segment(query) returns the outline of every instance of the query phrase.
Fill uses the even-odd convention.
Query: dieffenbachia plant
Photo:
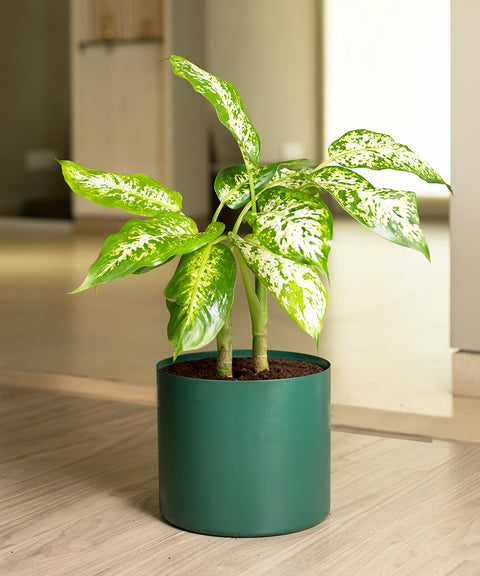
[[[108,238],[77,292],[133,274],[146,273],[180,255],[178,266],[165,290],[170,319],[167,330],[176,357],[182,352],[201,348],[217,337],[219,376],[232,377],[232,329],[230,316],[238,265],[246,292],[252,324],[252,350],[256,371],[268,370],[267,345],[267,292],[271,293],[295,322],[318,342],[327,303],[327,294],[321,277],[328,277],[328,260],[332,239],[332,215],[321,197],[328,192],[353,218],[393,243],[418,250],[430,260],[428,247],[420,227],[416,198],[414,192],[377,188],[352,168],[390,169],[413,173],[427,182],[447,185],[438,173],[408,148],[387,135],[362,129],[348,132],[330,145],[327,160],[320,164],[303,159],[260,165],[260,139],[248,118],[237,89],[226,81],[211,75],[180,56],[171,56],[169,60],[174,73],[187,81],[214,106],[219,119],[237,140],[244,163],[221,170],[213,184],[220,203],[205,231],[199,231],[195,222],[181,212],[182,196],[142,174],[121,175],[87,169],[71,161],[61,161],[64,178],[73,191],[103,206],[120,208],[144,218],[129,220],[119,231]],[[241,211],[231,231],[225,232],[225,225],[217,220],[224,206]],[[243,237],[239,234],[240,224],[249,223],[252,232]]]

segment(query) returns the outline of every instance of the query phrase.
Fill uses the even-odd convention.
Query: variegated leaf
[[[98,284],[114,281],[133,273],[148,271],[163,264],[176,255],[189,253],[214,240],[223,232],[224,225],[216,222],[203,233],[199,233],[194,221],[181,214],[165,212],[153,218],[146,220],[133,219],[127,222],[118,233],[113,234],[107,238],[96,261],[91,266],[87,277],[79,288],[73,292],[79,292]]]
[[[165,290],[170,317],[167,331],[170,342],[175,345],[174,353],[175,357],[183,351],[198,349],[209,343],[217,334],[222,327],[230,311],[232,305],[236,275],[236,262],[231,250],[222,243],[205,246],[194,252],[182,257],[175,273]]]
[[[327,297],[326,291],[319,277],[312,267],[300,264],[272,252],[260,244],[258,240],[251,236],[247,236],[244,240],[234,233],[229,233],[229,238],[233,245],[237,247],[245,261],[254,274],[268,289],[297,324],[317,341],[321,330],[326,309]]]
[[[270,168],[276,168],[269,183],[269,187],[280,185],[290,188],[301,189],[308,186],[307,177],[317,166],[316,164],[306,159],[302,159],[298,160],[286,161],[270,165]]]
[[[418,250],[430,259],[429,249],[420,227],[416,197],[413,192],[374,188],[367,180],[358,174],[345,168],[333,166],[321,169],[312,175],[312,180],[321,188],[331,193],[344,209],[361,223],[381,236],[397,244]]]
[[[305,180],[306,174],[311,172],[317,165],[307,160],[303,159],[276,163],[260,167],[252,171],[254,182],[254,188],[258,196],[261,191],[267,187],[271,187],[277,182],[282,182],[287,181],[292,188],[299,188],[306,183]],[[249,178],[247,168],[243,165],[239,165],[226,168],[219,172],[215,181],[215,190],[220,201],[223,202],[232,209],[241,208],[250,200],[250,191]]]
[[[328,278],[328,257],[332,240],[333,222],[331,214],[327,207],[320,199],[311,197],[298,190],[293,190],[279,186],[266,190],[258,200],[259,213],[252,215],[249,220],[259,241],[271,251],[300,263],[317,266]]]
[[[236,88],[228,82],[212,75],[185,59],[174,55],[169,58],[173,71],[176,75],[189,81],[195,90],[206,98],[214,107],[221,123],[230,131],[237,141],[245,161],[249,168],[258,167],[260,152],[260,140],[258,136],[246,114],[243,103]]]
[[[328,192],[334,195],[344,195],[348,192],[351,196],[356,192],[364,192],[367,190],[372,190],[374,187],[368,180],[359,174],[353,171],[343,167],[333,166],[329,166],[313,172],[309,176],[309,180],[320,189],[324,192]]]
[[[408,147],[398,143],[389,135],[361,129],[348,132],[331,144],[328,151],[331,160],[345,167],[362,168],[367,168],[375,170],[390,169],[413,173],[425,181],[431,183],[444,184],[451,192],[451,187],[443,180],[439,173],[430,166]]]
[[[117,207],[135,214],[145,216],[153,216],[161,212],[168,211],[180,212],[182,205],[182,197],[178,192],[170,190],[146,175],[140,174],[122,175],[88,169],[71,161],[59,161],[65,181],[76,194],[83,196],[100,205],[107,207]]]
[[[218,199],[232,209],[242,208],[250,199],[250,188],[248,172],[245,165],[236,165],[224,169],[219,172],[215,180],[214,186]],[[261,169],[253,169],[253,174],[255,182],[254,185],[256,190],[261,184],[262,180],[260,179]]]
[[[135,270],[133,274],[143,274],[150,271],[171,260],[174,256],[188,253],[194,251],[208,243],[212,242],[218,238],[222,234],[225,229],[225,224],[221,222],[211,222],[206,228],[204,232],[198,233],[191,237],[178,238],[173,240],[171,245],[174,249],[176,246],[180,247],[181,251],[177,251],[166,260],[151,266],[144,266]]]

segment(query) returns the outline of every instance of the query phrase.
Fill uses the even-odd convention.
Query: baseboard
[[[453,354],[452,365],[453,376],[452,381],[452,391],[454,395],[463,396],[476,397],[480,398],[480,353],[459,350]]]

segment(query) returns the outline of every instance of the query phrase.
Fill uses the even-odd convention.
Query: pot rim
[[[319,356],[291,351],[277,350],[268,350],[268,356],[276,358],[294,359],[312,363],[318,365],[323,369],[323,373],[329,371],[331,364],[328,360]],[[172,356],[157,363],[157,372],[162,372],[164,368],[176,362],[185,362],[217,356],[217,350],[209,350],[211,351],[189,352],[181,355],[174,361]],[[218,380],[212,379],[197,378],[188,376],[169,374],[169,377],[186,379],[191,381],[214,382],[219,382]],[[249,357],[252,353],[251,349],[235,349],[233,352],[233,357]],[[230,382],[254,382],[258,384],[258,380],[233,380]],[[277,382],[291,379],[279,378],[281,379],[271,379],[264,382]],[[316,373],[308,375],[295,377],[296,378],[308,378],[315,377]],[[224,384],[230,381],[220,380]]]

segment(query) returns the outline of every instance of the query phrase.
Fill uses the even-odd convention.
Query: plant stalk
[[[231,317],[229,314],[223,326],[217,335],[217,373],[219,377],[226,378],[233,378],[232,355],[233,348],[232,343],[232,328]]]
[[[256,288],[259,295],[253,287],[248,267],[243,257],[238,249],[235,249],[248,303],[251,319],[253,339],[252,340],[252,354],[254,361],[254,367],[256,372],[260,372],[268,369],[267,342],[267,314],[266,299],[267,293],[264,286],[258,286],[261,284],[256,278]]]
[[[267,289],[258,278],[255,278],[255,292],[262,312],[255,318],[255,322],[252,322],[253,333],[252,350],[252,354],[254,362],[254,367],[256,372],[260,372],[269,369],[268,360],[267,331],[268,314],[267,309]]]

